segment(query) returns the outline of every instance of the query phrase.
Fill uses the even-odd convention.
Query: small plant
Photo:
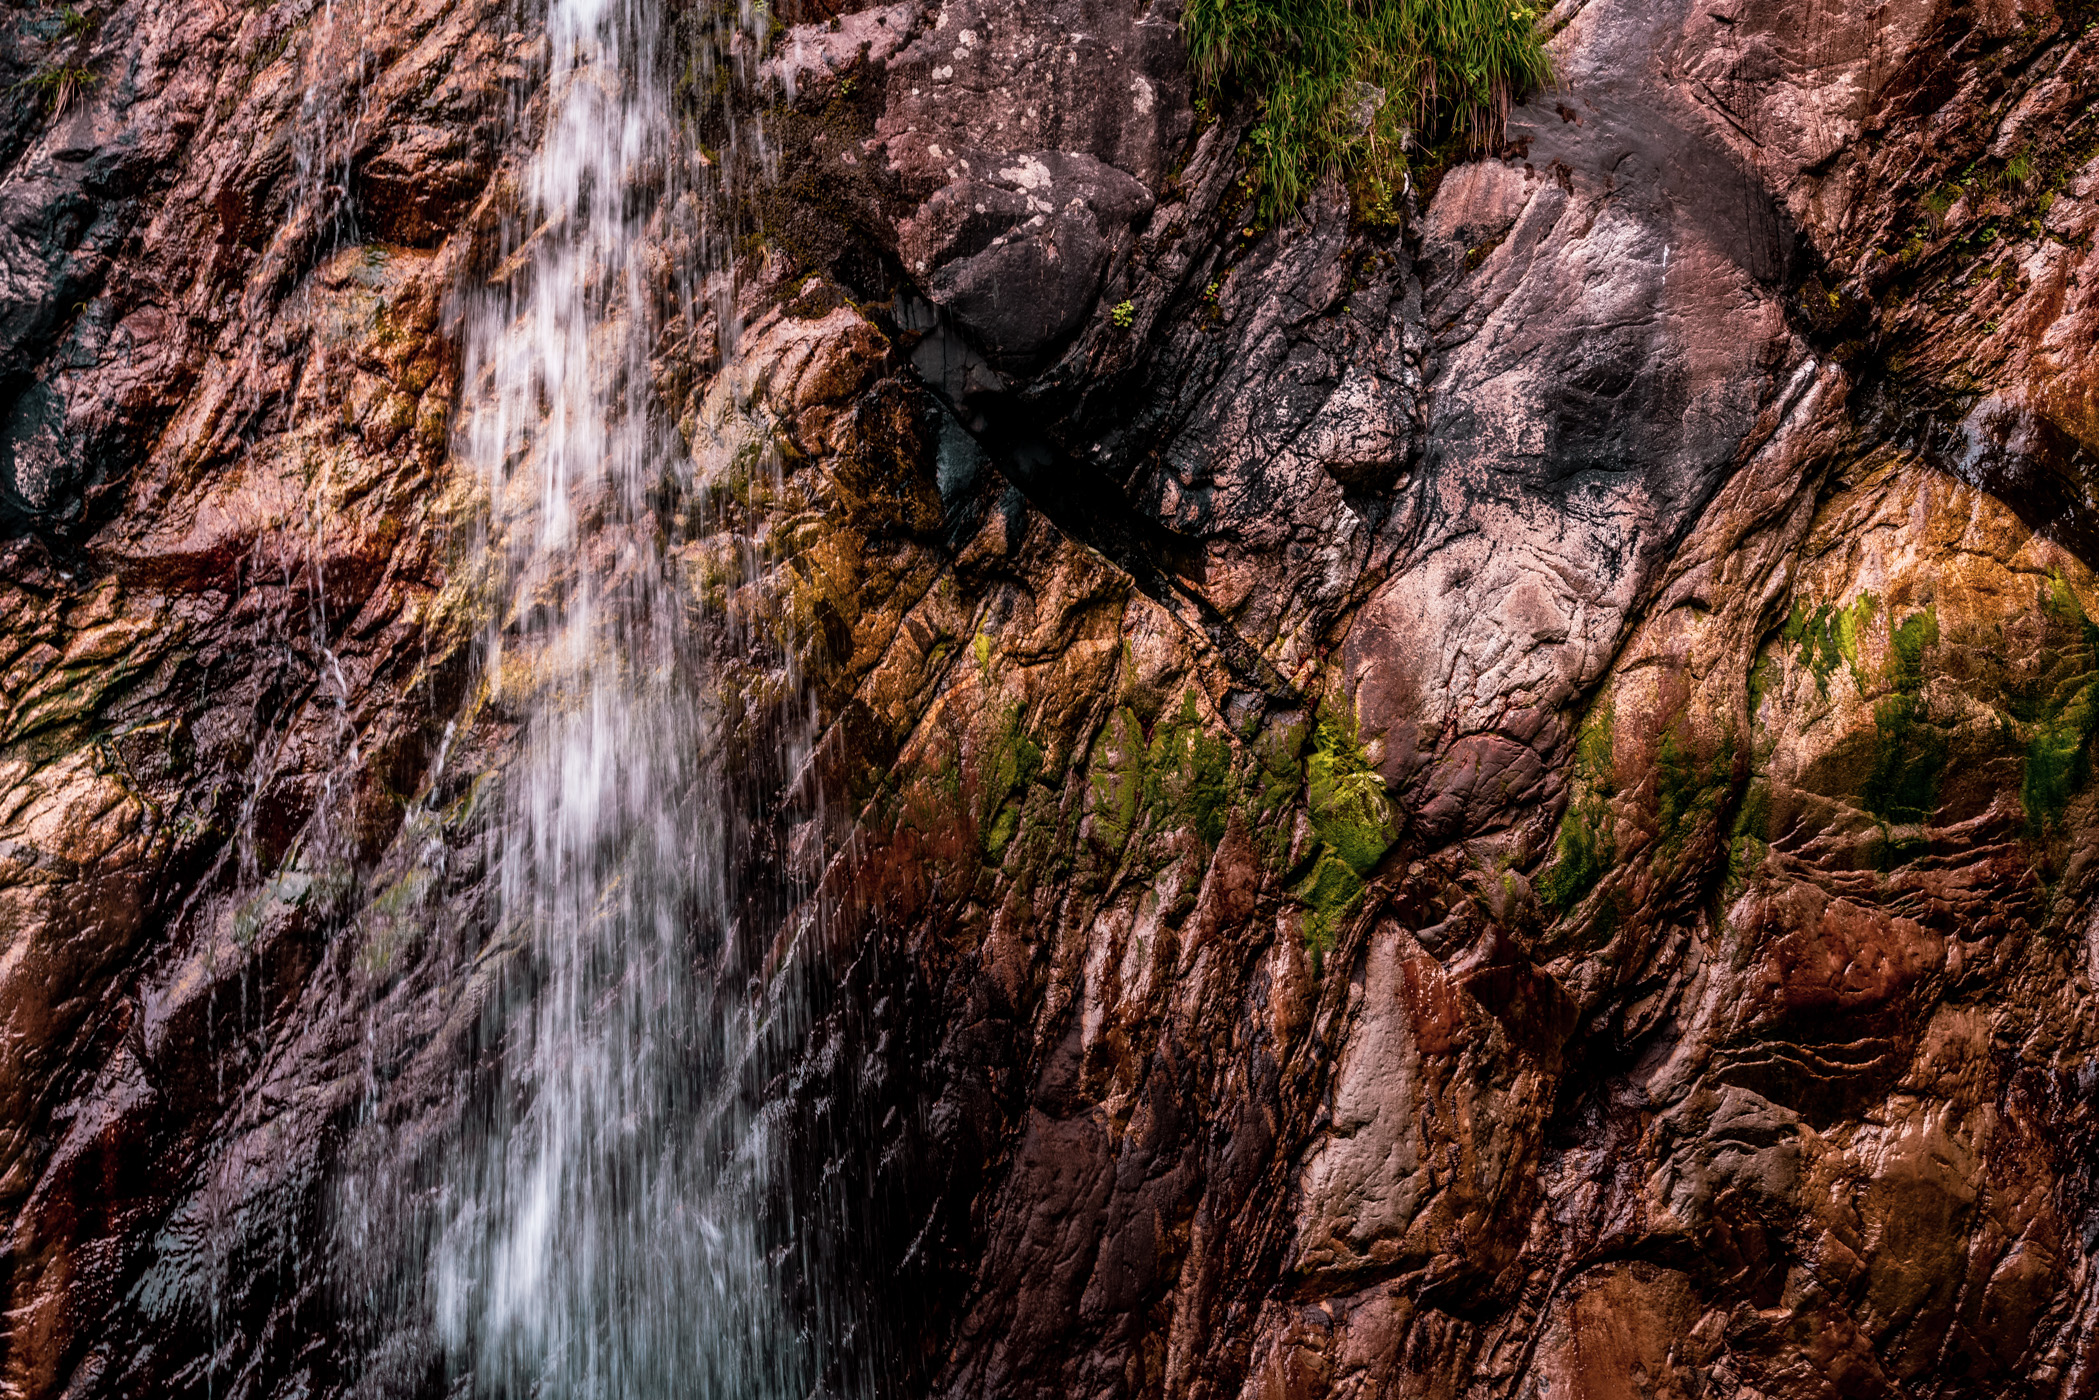
[[[1214,305],[1217,301],[1220,294],[1222,279],[1211,279],[1206,287],[1203,294],[1204,301]]]
[[[60,14],[61,27],[60,31],[62,38],[73,39],[86,35],[93,27],[93,20],[77,7],[69,6]]]
[[[1271,222],[1297,209],[1319,179],[1330,175],[1366,181],[1390,203],[1390,190],[1403,187],[1407,146],[1449,134],[1482,151],[1499,141],[1510,102],[1552,80],[1536,11],[1504,0],[1189,0],[1182,23],[1199,86],[1209,96],[1233,84],[1251,93],[1261,106],[1246,141],[1252,186],[1260,218]]]
[[[1118,330],[1128,330],[1133,324],[1135,312],[1134,303],[1129,300],[1124,300],[1111,309],[1110,320]]]
[[[1922,206],[1934,230],[1941,227],[1947,214],[1960,197],[1962,191],[1959,185],[1949,183],[1936,188],[1923,197]]]
[[[2030,152],[2022,150],[2011,158],[2004,168],[2002,177],[2005,184],[2022,192],[2029,186],[2034,174],[2034,162]]]
[[[23,80],[18,86],[28,89],[50,103],[51,115],[56,116],[66,111],[77,93],[93,85],[97,78],[90,70],[75,66],[61,66],[43,70]]]

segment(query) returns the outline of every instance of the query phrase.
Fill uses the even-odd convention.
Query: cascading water
[[[675,507],[706,474],[656,407],[649,357],[662,306],[712,295],[725,359],[734,355],[726,263],[695,251],[690,267],[665,267],[660,249],[719,247],[718,192],[686,179],[668,91],[664,16],[641,0],[550,0],[545,134],[522,184],[520,241],[466,319],[467,448],[491,499],[485,555],[497,582],[484,671],[490,707],[518,718],[517,754],[504,773],[489,832],[494,954],[509,964],[483,1017],[477,1112],[438,1170],[423,1296],[452,1376],[471,1375],[475,1395],[802,1397],[811,1388],[812,1357],[789,1314],[757,1208],[776,1152],[754,1089],[794,999],[767,992],[734,911],[716,703],[698,642],[697,603],[677,582]],[[764,12],[745,10],[740,25],[763,30]]]

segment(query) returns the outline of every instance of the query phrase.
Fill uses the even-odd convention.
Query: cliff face
[[[2099,422],[2089,255],[2099,207],[2094,43],[2074,8],[1567,0],[1548,16],[1561,85],[1512,111],[1502,151],[1431,172],[1396,229],[1356,222],[1335,190],[1280,228],[1249,223],[1236,151],[1246,112],[1196,113],[1174,14],[1068,0],[964,0],[801,16],[740,68],[777,156],[776,176],[733,186],[747,237],[736,304],[664,299],[653,390],[705,473],[675,549],[722,690],[748,901],[808,990],[807,1027],[756,1087],[788,1124],[780,1213],[833,1242],[804,1254],[796,1296],[885,1396],[2099,1395],[2093,1121],[2099,1079],[2090,748],[2099,724]],[[208,5],[132,0],[84,14],[15,10],[4,32],[0,695],[0,1208],[6,1214],[7,1386],[18,1395],[444,1393],[428,1320],[360,1304],[400,1264],[345,1211],[346,1182],[407,1196],[459,1118],[477,1014],[515,943],[486,916],[487,847],[475,817],[517,725],[478,677],[477,489],[454,454],[459,290],[497,277],[544,62],[533,21],[497,3]],[[776,737],[814,707],[814,747],[783,765]],[[690,92],[696,144],[727,119],[704,82]]]

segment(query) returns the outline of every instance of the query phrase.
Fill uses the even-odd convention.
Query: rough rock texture
[[[822,735],[802,772],[749,765],[748,917],[774,922],[813,999],[802,1057],[766,1089],[788,1114],[794,1207],[846,1241],[801,1287],[856,1290],[877,1393],[973,1396],[2099,1395],[2094,732],[2099,732],[2099,564],[2095,44],[2075,8],[1568,0],[1550,15],[1561,85],[1514,111],[1501,153],[1433,172],[1398,231],[1362,226],[1332,191],[1283,228],[1247,224],[1234,150],[1245,112],[1198,124],[1171,8],[989,0],[815,15],[777,36],[755,79],[780,178],[750,190],[738,354],[720,365],[713,314],[665,308],[656,388],[704,470],[678,541],[739,751],[762,757],[807,685]],[[478,803],[515,723],[474,684],[473,490],[447,447],[459,385],[449,293],[495,274],[509,167],[530,140],[536,42],[506,6],[129,1],[87,16],[10,12],[0,216],[4,735],[0,735],[0,1177],[11,1395],[443,1393],[424,1327],[359,1309],[387,1260],[343,1202],[442,1143],[502,934],[481,922]]]

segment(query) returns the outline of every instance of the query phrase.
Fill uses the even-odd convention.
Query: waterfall
[[[738,919],[721,729],[692,590],[681,587],[674,556],[682,503],[708,477],[656,404],[649,357],[668,307],[711,305],[725,362],[733,362],[735,332],[716,168],[677,138],[668,74],[729,57],[666,52],[666,18],[645,0],[549,0],[544,132],[522,180],[513,246],[466,316],[462,446],[490,501],[480,548],[493,602],[485,640],[484,711],[516,723],[515,749],[487,818],[492,932],[481,957],[504,965],[482,1019],[469,1122],[440,1155],[425,1226],[422,1295],[449,1373],[488,1397],[801,1397],[811,1390],[813,1361],[782,1298],[779,1256],[758,1218],[779,1148],[758,1094],[777,1038],[792,1031],[793,1001],[757,974],[770,931]],[[720,28],[763,34],[765,12],[750,7]]]

